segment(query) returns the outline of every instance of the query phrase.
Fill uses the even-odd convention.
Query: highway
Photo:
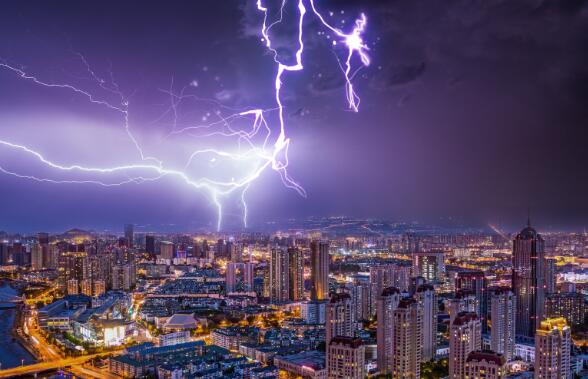
[[[41,360],[46,361],[61,359],[62,357],[60,354],[59,350],[42,337],[36,328],[35,328],[31,319],[29,319],[27,325],[26,332],[29,336],[35,347],[39,353]]]
[[[2,370],[0,370],[0,378],[8,378],[19,375],[33,374],[45,371],[58,369],[66,367],[80,365],[97,356],[105,355],[107,354],[96,354],[92,355],[88,355],[80,357],[61,359],[16,367]]]

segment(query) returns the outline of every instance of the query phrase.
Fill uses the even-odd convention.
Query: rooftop
[[[506,364],[506,359],[503,354],[497,353],[493,351],[489,350],[483,350],[481,351],[475,351],[470,353],[467,358],[465,362],[479,362],[484,361],[491,362],[499,366]]]
[[[276,356],[275,359],[277,359],[301,366],[304,366],[312,369],[316,371],[321,370],[326,368],[325,353],[315,350],[310,351],[305,351],[295,354],[283,356]]]
[[[337,344],[344,345],[355,349],[363,345],[363,343],[361,339],[360,338],[356,338],[344,336],[338,336],[331,339],[330,345]]]

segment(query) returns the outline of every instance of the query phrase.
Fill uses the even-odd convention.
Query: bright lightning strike
[[[65,165],[54,162],[41,153],[24,145],[0,139],[0,146],[31,156],[50,169],[77,175],[93,175],[91,179],[54,179],[15,172],[0,165],[0,173],[40,182],[78,184],[92,184],[108,187],[159,180],[165,177],[176,179],[195,189],[206,191],[217,210],[217,229],[221,228],[223,212],[222,198],[235,192],[239,192],[243,211],[243,223],[247,227],[247,210],[246,193],[252,183],[269,167],[279,174],[284,185],[306,197],[305,189],[288,174],[288,151],[290,143],[284,117],[284,107],[281,93],[284,74],[303,70],[304,35],[303,23],[309,9],[326,29],[340,39],[339,45],[334,41],[333,46],[344,46],[344,59],[340,64],[346,83],[346,95],[349,108],[353,111],[358,112],[360,100],[353,87],[353,57],[357,55],[364,66],[369,65],[368,46],[362,41],[368,18],[363,14],[357,19],[351,32],[346,33],[328,23],[317,8],[314,0],[297,0],[297,46],[294,63],[288,64],[281,61],[276,50],[272,45],[271,29],[282,22],[286,0],[281,3],[279,19],[270,24],[268,10],[261,0],[256,1],[257,8],[263,15],[261,33],[266,47],[272,54],[277,69],[274,82],[276,108],[272,110],[254,109],[236,112],[227,117],[222,117],[219,111],[215,113],[219,120],[208,124],[177,128],[178,105],[193,96],[182,93],[176,95],[171,87],[166,93],[170,94],[171,104],[169,112],[172,116],[174,125],[170,136],[185,134],[196,137],[200,140],[217,137],[236,139],[238,149],[234,151],[211,147],[193,150],[183,165],[178,168],[158,157],[147,155],[132,131],[129,122],[129,102],[117,85],[111,72],[109,81],[102,78],[93,71],[83,55],[76,53],[84,65],[90,78],[103,90],[118,97],[119,102],[113,103],[102,99],[88,91],[68,83],[52,83],[38,78],[17,67],[0,61],[0,68],[11,72],[20,78],[39,86],[71,91],[87,100],[92,104],[103,107],[120,115],[125,131],[138,154],[138,162],[112,167],[90,167],[77,164]],[[238,179],[220,180],[195,174],[193,166],[199,158],[208,159],[211,165],[220,161],[245,165],[245,174]],[[279,134],[271,140],[272,129],[266,120],[265,113],[277,110]],[[235,128],[231,125],[236,120],[253,118],[250,130]],[[190,86],[197,86],[197,82],[192,82]]]

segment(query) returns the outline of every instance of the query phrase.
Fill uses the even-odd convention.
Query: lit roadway
[[[42,360],[47,361],[61,359],[62,357],[56,350],[52,348],[52,345],[39,334],[37,329],[31,326],[28,326],[25,331],[30,337]],[[32,325],[30,318],[29,320],[29,325]]]
[[[0,378],[6,378],[18,375],[35,374],[35,373],[69,367],[67,371],[69,371],[78,376],[86,378],[110,379],[119,377],[93,367],[83,366],[83,364],[95,357],[102,356],[108,354],[116,354],[119,352],[113,352],[103,353],[72,358],[62,358],[60,352],[43,337],[36,326],[32,317],[28,317],[24,322],[23,327],[25,333],[29,335],[30,340],[39,353],[39,357],[43,362],[6,369],[0,371]],[[46,297],[54,289],[49,289],[35,298],[27,300],[27,304],[34,304],[38,301]]]
[[[0,378],[7,378],[19,375],[33,374],[45,371],[53,370],[71,366],[76,366],[81,365],[90,359],[108,354],[109,353],[102,353],[100,354],[96,354],[56,360],[28,365],[20,366],[8,369],[0,370]],[[78,370],[81,368],[77,367],[74,369]]]

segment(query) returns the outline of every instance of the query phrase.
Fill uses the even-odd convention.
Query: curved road
[[[50,370],[73,366],[79,366],[93,358],[110,354],[113,354],[113,351],[108,353],[103,353],[83,356],[79,357],[62,359],[22,366],[12,368],[3,370],[0,370],[0,378],[7,378],[19,375],[32,374]]]

